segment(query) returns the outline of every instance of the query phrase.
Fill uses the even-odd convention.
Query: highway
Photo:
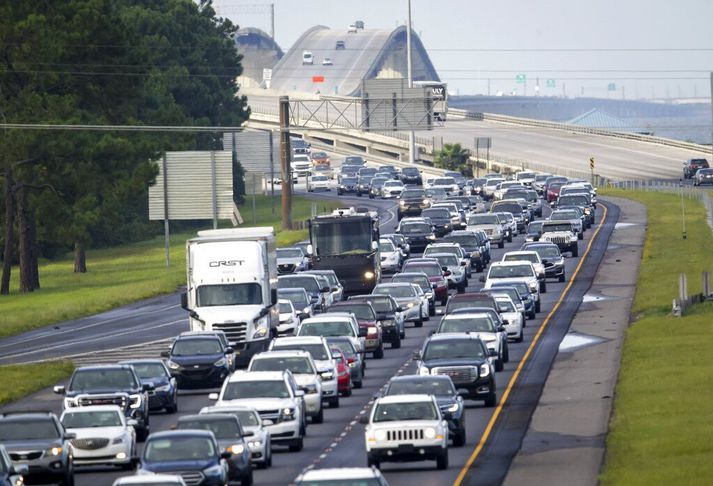
[[[589,285],[603,253],[617,217],[616,207],[610,206],[605,220],[600,206],[598,217],[601,228],[587,255],[582,250],[580,258],[566,258],[568,279],[579,269],[573,284],[548,282],[548,292],[543,295],[542,311],[536,320],[526,322],[524,343],[510,343],[511,362],[496,376],[500,401],[516,371],[519,375],[516,385],[511,388],[506,406],[486,409],[478,402],[467,402],[467,443],[463,448],[450,448],[450,468],[446,471],[437,471],[433,463],[383,464],[383,471],[390,485],[411,485],[415,480],[428,484],[452,484],[468,462],[487,428],[489,438],[473,463],[475,470],[462,484],[498,484],[506,472],[510,459],[517,449],[545,380],[561,339],[567,331],[572,317]],[[368,359],[364,388],[354,391],[352,397],[343,399],[339,409],[326,409],[324,424],[308,426],[304,450],[299,453],[289,453],[276,448],[273,468],[256,471],[255,484],[287,485],[306,467],[365,466],[366,462],[363,443],[363,426],[355,422],[360,412],[367,410],[373,397],[392,375],[413,372],[412,353],[438,323],[437,315],[418,329],[410,327],[400,350],[387,349],[383,360]],[[113,316],[120,319],[83,330],[83,341],[71,345],[73,353],[80,346],[96,349],[91,332],[106,333],[122,321],[121,315],[133,315],[129,321],[138,335],[142,327],[148,328],[146,336],[176,335],[185,326],[184,321],[169,324],[173,319],[162,315],[184,312],[169,304],[175,296],[154,302],[153,306],[124,309]],[[209,404],[206,391],[182,394],[179,401],[179,415],[156,414],[151,417],[151,431],[168,430],[181,414],[194,413]],[[61,398],[46,390],[7,408],[20,409],[50,409],[60,414]],[[343,198],[351,202],[379,207],[383,222],[382,232],[391,232],[395,227],[394,202],[357,198]],[[92,469],[76,473],[76,485],[108,485],[122,473]],[[519,236],[502,250],[493,250],[493,261],[498,260],[503,252],[519,248],[523,237]],[[586,249],[596,231],[596,227],[586,233],[580,248]],[[470,280],[469,290],[478,289],[477,273]],[[519,365],[526,352],[530,358],[519,370]],[[141,326],[142,309],[154,311],[144,318]],[[546,319],[546,332],[539,333]],[[153,329],[161,321],[165,326]],[[531,344],[537,335],[537,345]]]

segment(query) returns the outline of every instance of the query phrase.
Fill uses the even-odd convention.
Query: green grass
[[[74,367],[72,363],[67,361],[52,362],[35,364],[19,365],[12,365],[0,366],[0,374],[3,386],[0,389],[0,406],[21,398],[32,393],[53,385],[69,377],[73,371]]]
[[[713,484],[713,407],[713,389],[710,385],[713,365],[713,303],[698,305],[681,319],[670,316],[672,299],[678,295],[678,273],[688,273],[689,294],[699,292],[701,287],[701,271],[713,269],[713,234],[705,221],[705,209],[697,201],[686,199],[687,240],[682,239],[680,195],[613,190],[601,194],[624,197],[642,202],[648,207],[648,225],[646,239],[633,308],[634,323],[627,330],[607,447],[605,466],[600,478],[603,485],[697,484]]]
[[[55,261],[41,263],[39,270],[41,289],[29,294],[18,294],[18,269],[14,267],[11,295],[0,297],[3,317],[0,323],[0,337],[10,336],[46,325],[90,315],[143,299],[172,292],[185,283],[185,241],[196,233],[192,232],[171,235],[170,244],[171,266],[167,268],[165,264],[165,252],[163,236],[133,244],[98,250],[89,250],[87,256],[88,274],[74,274],[71,253]],[[275,215],[272,214],[272,204],[269,197],[256,196],[255,221],[257,225],[276,227],[278,246],[285,246],[306,238],[308,233],[304,230],[280,231],[280,200],[276,200]],[[293,202],[293,221],[309,219],[313,205],[307,198],[295,198]],[[246,227],[253,225],[252,199],[248,200],[240,209]],[[320,200],[315,203],[319,213],[339,206],[337,202]]]

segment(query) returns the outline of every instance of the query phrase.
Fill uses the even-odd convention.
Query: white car
[[[381,268],[382,272],[398,272],[401,268],[403,260],[403,256],[399,248],[396,247],[391,240],[381,238],[379,241],[379,251],[381,259]]]
[[[489,314],[476,312],[470,313],[463,313],[445,315],[437,329],[437,333],[461,333],[465,332],[480,338],[486,346],[490,352],[495,351],[495,367],[496,371],[501,371],[505,363],[509,361],[509,352],[507,344],[507,336],[506,329],[498,329],[498,323],[494,322]]]
[[[215,393],[209,393],[209,399],[216,400],[216,407],[240,405],[254,407],[263,419],[269,432],[272,442],[286,444],[291,452],[300,452],[303,448],[307,422],[304,407],[304,392],[300,390],[290,371],[286,371],[280,372],[235,372],[226,379],[219,394]]]
[[[337,381],[336,363],[333,358],[330,347],[324,337],[314,336],[309,336],[299,337],[284,337],[273,340],[270,345],[269,350],[303,350],[310,353],[321,377],[322,393],[323,399],[329,403],[330,407],[334,408],[339,407],[338,380]]]
[[[393,198],[399,198],[404,190],[404,186],[403,182],[396,180],[391,180],[384,183],[381,189],[381,194],[382,198],[386,199]]]
[[[494,193],[500,183],[504,182],[505,180],[504,178],[495,177],[489,178],[482,188],[482,192],[485,199],[491,199],[494,197]]]
[[[503,326],[507,334],[507,337],[512,339],[516,342],[523,342],[523,315],[521,311],[519,311],[510,296],[496,293],[494,296],[500,314],[503,320]]]
[[[423,321],[429,319],[429,314],[428,299],[419,286],[411,283],[403,282],[398,283],[381,283],[376,285],[372,292],[375,295],[388,295],[392,297],[401,308],[404,322],[414,322],[416,327],[422,327]]]
[[[136,435],[134,427],[135,421],[126,419],[122,410],[116,405],[99,405],[67,409],[63,412],[60,419],[66,431],[77,436],[71,441],[74,464],[78,466],[83,465],[116,465],[126,469],[133,469],[132,456],[136,455]]]
[[[527,285],[530,292],[534,298],[536,305],[540,300],[539,287],[540,283],[533,265],[528,261],[510,261],[506,262],[495,262],[490,265],[487,276],[481,276],[480,280],[485,283],[484,288],[489,289],[495,281],[503,283],[508,282],[523,282]]]
[[[460,192],[460,188],[456,180],[452,177],[436,177],[431,184],[430,187],[435,189],[439,188],[445,190],[446,194],[450,196],[457,196]]]
[[[492,213],[495,214],[501,219],[505,232],[505,237],[508,242],[512,242],[513,236],[518,234],[517,222],[514,217],[510,212],[497,211]]]
[[[295,486],[319,486],[321,485],[328,486],[336,484],[346,484],[370,486],[388,486],[388,484],[379,470],[374,468],[355,467],[339,468],[313,469],[306,472],[297,477],[295,481]]]
[[[300,389],[304,391],[304,398],[307,417],[311,418],[313,423],[323,423],[322,392],[321,379],[311,355],[307,351],[289,350],[287,351],[271,351],[259,353],[253,356],[247,368],[247,372],[260,371],[280,371],[289,370],[292,374]]]
[[[534,251],[516,251],[512,252],[508,252],[504,254],[502,260],[503,262],[510,261],[526,261],[531,262],[535,270],[540,281],[540,292],[546,292],[545,273],[544,265],[541,260],[538,253]]]
[[[328,57],[325,57],[322,61],[322,65],[325,66],[332,66],[333,64],[332,59]]]
[[[493,192],[494,200],[502,200],[506,191],[511,188],[515,187],[519,187],[526,188],[522,182],[514,180],[507,180],[500,183]]]
[[[297,330],[296,336],[303,337],[307,336],[330,337],[344,336],[349,338],[354,346],[358,353],[364,353],[365,349],[365,338],[359,336],[359,324],[354,314],[343,312],[328,312],[303,320]]]
[[[308,269],[309,265],[309,260],[301,247],[290,247],[288,248],[277,248],[276,251],[278,273],[282,275],[300,272]]]
[[[314,62],[314,57],[311,51],[303,51],[302,58],[302,64],[305,65],[312,65]]]
[[[298,177],[307,176],[311,173],[312,165],[311,160],[309,155],[303,154],[296,154],[292,156],[291,164],[291,168],[293,177]]]
[[[298,313],[291,301],[284,299],[278,299],[279,314],[280,312],[279,322],[277,329],[278,336],[282,336],[293,335],[300,321]]]
[[[505,243],[505,233],[501,219],[497,214],[489,213],[482,213],[478,214],[473,214],[468,217],[466,229],[468,231],[483,231],[488,238],[490,244],[497,244],[499,248],[503,248]]]
[[[327,191],[331,191],[329,177],[322,175],[314,175],[307,178],[307,188],[308,192],[313,192],[321,190]]]
[[[360,421],[367,424],[365,430],[365,443],[368,465],[379,468],[381,463],[387,461],[411,461],[436,460],[438,469],[446,469],[448,465],[448,444],[449,436],[448,423],[444,418],[433,395],[394,395],[378,398],[375,402],[369,414],[363,415]]]
[[[233,405],[225,406],[214,406],[204,407],[200,410],[199,414],[233,414],[237,416],[244,433],[247,437],[247,441],[251,454],[251,462],[261,468],[266,468],[272,466],[272,461],[271,438],[266,426],[270,422],[263,420],[255,407]]]
[[[534,182],[537,174],[533,172],[527,171],[520,171],[515,174],[516,180],[527,186],[531,186],[532,182]]]
[[[143,486],[151,485],[162,486],[186,486],[186,484],[181,476],[173,475],[155,474],[157,475],[142,475],[128,476],[117,478],[112,484],[112,486],[136,486],[134,485]]]

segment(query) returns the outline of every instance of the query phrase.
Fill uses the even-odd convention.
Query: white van
[[[308,51],[303,51],[302,58],[302,64],[305,65],[313,65],[314,58],[312,53]]]

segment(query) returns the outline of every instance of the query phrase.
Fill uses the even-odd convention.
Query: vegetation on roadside
[[[713,372],[713,302],[695,306],[684,318],[671,317],[671,300],[677,296],[679,273],[688,273],[689,294],[701,292],[701,271],[713,270],[713,234],[706,223],[704,206],[697,201],[685,199],[687,239],[682,239],[682,222],[681,197],[675,194],[614,190],[605,190],[601,194],[628,198],[646,204],[648,211],[648,227],[632,313],[634,321],[627,330],[609,434],[607,440],[606,461],[600,478],[603,485],[713,484],[713,470],[710,459],[713,452],[713,444],[709,439],[713,434],[713,389],[708,385]]]
[[[0,406],[15,401],[25,396],[45,388],[55,385],[56,383],[68,378],[74,370],[73,364],[68,361],[55,361],[43,363],[16,365],[6,365],[0,366],[0,374],[3,386],[0,389]]]
[[[42,278],[42,288],[27,294],[13,293],[2,298],[3,317],[0,323],[0,337],[4,337],[62,321],[90,315],[146,298],[174,292],[178,286],[185,284],[185,241],[196,234],[192,232],[170,235],[170,267],[166,268],[164,237],[158,237],[137,243],[90,251],[92,271],[85,274],[72,273],[73,258],[71,254],[52,262],[43,262],[39,268]],[[286,246],[307,238],[307,230],[280,231],[280,198],[276,198],[275,204],[276,210],[273,216],[271,198],[266,196],[255,196],[255,220],[258,226],[273,226],[277,231],[278,246]],[[311,216],[313,203],[318,213],[332,210],[339,205],[337,201],[320,200],[315,202],[296,196],[293,201],[293,221],[304,220]],[[253,226],[252,199],[249,195],[244,205],[240,207],[245,226]],[[16,288],[18,284],[16,271],[11,285]]]
[[[441,169],[459,172],[467,176],[472,175],[472,168],[469,162],[470,153],[469,149],[463,147],[459,144],[444,144],[442,149],[435,153],[434,166]]]

